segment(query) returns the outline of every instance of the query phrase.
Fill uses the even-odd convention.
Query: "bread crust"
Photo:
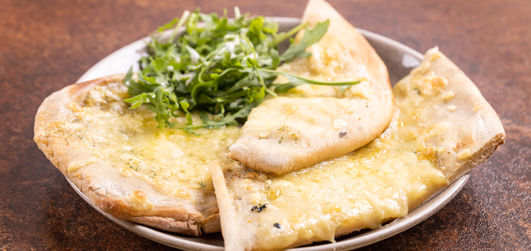
[[[195,205],[195,202],[169,197],[159,193],[147,183],[135,177],[123,177],[107,162],[95,156],[90,150],[83,146],[82,139],[69,135],[64,129],[68,124],[80,123],[76,119],[74,112],[68,108],[69,104],[82,102],[89,91],[96,87],[121,82],[123,75],[119,74],[100,78],[67,86],[46,98],[37,111],[34,128],[34,140],[39,148],[52,163],[89,198],[92,203],[104,211],[118,218],[136,222],[163,230],[195,236],[200,236],[206,233],[220,232],[219,216],[216,202],[213,193],[210,199],[201,201],[202,205]],[[147,198],[153,206],[144,208],[138,207],[128,202],[127,195],[136,192]],[[83,165],[83,167],[75,172],[69,172],[69,165]]]

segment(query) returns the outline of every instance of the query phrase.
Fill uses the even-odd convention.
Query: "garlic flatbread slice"
[[[320,21],[330,20],[330,24],[327,32],[318,43],[307,49],[313,54],[307,58],[300,58],[281,66],[279,70],[304,76],[308,78],[326,81],[363,80],[360,84],[348,88],[327,86],[305,85],[297,87],[286,96],[273,98],[264,102],[252,111],[242,129],[241,136],[230,148],[230,156],[247,166],[259,171],[276,174],[282,174],[348,153],[368,143],[382,133],[391,121],[393,110],[393,99],[386,66],[363,36],[327,3],[321,0],[310,0],[301,21],[312,27]],[[297,34],[299,39],[303,34]]]
[[[237,222],[243,222],[244,227],[234,224],[221,226],[224,234],[231,233],[238,236],[227,239],[227,246],[257,250],[280,249],[326,240],[333,241],[335,237],[367,228],[375,229],[391,219],[402,217],[440,189],[461,176],[490,156],[499,144],[504,142],[505,134],[499,118],[472,82],[449,60],[436,49],[432,49],[426,54],[422,64],[396,85],[394,89],[398,109],[390,126],[381,136],[366,146],[346,155],[297,171],[280,176],[272,176],[239,166],[224,167],[224,174],[227,181],[224,188],[222,182],[214,182],[215,189],[228,189],[226,199],[232,201],[232,207],[219,209],[222,220],[228,215],[241,218]]]
[[[454,180],[463,175],[487,159],[505,139],[505,133],[501,122],[496,112],[484,98],[474,83],[452,62],[435,47],[427,52],[421,65],[416,68],[394,87],[394,95],[397,103],[402,107],[408,107],[412,109],[402,109],[402,117],[405,125],[418,125],[400,130],[403,138],[411,134],[421,134],[417,138],[418,149],[423,149],[425,155],[435,161],[437,167],[443,171],[450,180]]]
[[[128,97],[127,88],[121,83],[123,75],[116,75],[71,85],[49,96],[40,107],[35,118],[35,142],[53,164],[81,190],[96,206],[116,217],[152,226],[163,230],[198,236],[203,234],[220,230],[218,210],[215,196],[208,168],[210,161],[233,161],[226,157],[228,147],[239,135],[239,127],[228,127],[217,130],[202,129],[197,131],[202,136],[196,136],[179,129],[158,129],[153,112],[144,107],[133,111],[121,99]]]

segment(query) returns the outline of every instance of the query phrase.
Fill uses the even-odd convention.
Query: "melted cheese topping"
[[[229,127],[218,130],[201,129],[196,131],[200,136],[191,134],[179,129],[159,129],[152,112],[145,108],[131,110],[123,103],[121,98],[126,90],[121,84],[111,84],[106,86],[100,86],[90,91],[82,104],[72,103],[71,108],[82,124],[78,131],[83,139],[87,148],[91,150],[95,157],[106,161],[119,170],[122,176],[133,176],[145,181],[162,194],[173,197],[195,200],[193,191],[213,190],[210,175],[208,171],[208,164],[215,160],[226,160],[225,155],[229,147],[239,135],[239,127]],[[68,169],[75,172],[80,167]],[[175,121],[180,124],[185,121]]]
[[[333,86],[313,85],[308,84],[299,86],[289,91],[286,96],[311,97],[350,97],[366,98],[373,92],[368,86],[368,82],[371,78],[365,64],[357,62],[355,57],[341,44],[333,42],[327,42],[328,38],[325,36],[322,41],[309,47],[307,51],[311,52],[313,56],[306,58],[298,58],[291,62],[281,65],[277,70],[286,72],[312,79],[323,81],[342,81],[363,80],[361,83],[347,88]],[[289,82],[284,77],[279,76],[276,82]]]
[[[336,159],[318,164],[312,167],[281,176],[249,175],[246,170],[234,172],[229,186],[239,200],[240,211],[257,227],[255,246],[266,249],[284,248],[317,239],[333,241],[335,236],[366,228],[377,228],[385,221],[406,215],[410,207],[415,207],[436,191],[447,184],[446,176],[435,167],[426,153],[417,148],[416,136],[403,137],[403,131],[412,132],[415,124],[406,124],[397,116],[390,127],[384,134],[367,146],[352,153]],[[252,206],[259,205],[268,205],[262,212],[251,211]],[[402,112],[409,107],[400,107]]]
[[[396,102],[403,107],[410,108],[404,110],[402,117],[406,124],[414,124],[418,126],[403,131],[403,137],[410,135],[420,135],[416,141],[418,149],[422,149],[445,173],[451,180],[476,165],[469,162],[478,158],[472,156],[488,145],[496,130],[503,131],[494,111],[482,97],[480,92],[470,80],[447,58],[435,48],[428,51],[422,63],[407,76],[396,84],[394,92]]]

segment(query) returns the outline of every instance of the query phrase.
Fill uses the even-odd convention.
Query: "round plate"
[[[325,242],[297,248],[290,250],[348,250],[368,245],[400,233],[414,226],[434,214],[448,203],[462,189],[469,177],[468,173],[434,195],[412,211],[406,216],[384,224],[381,228],[361,233],[354,233],[338,238],[336,243]],[[74,184],[67,179],[75,191],[89,204],[96,210],[115,223],[141,236],[169,246],[189,250],[223,250],[223,241],[220,234],[209,234],[203,237],[192,237],[161,231],[153,228],[116,218],[104,212],[93,204]],[[367,31],[359,29],[375,49],[385,63],[388,69],[391,83],[395,83],[409,73],[411,69],[419,64],[422,59],[422,54],[404,45],[386,37]],[[112,53],[100,61],[83,74],[78,82],[85,81],[104,76],[117,73],[125,73],[131,65],[136,65],[137,60],[146,53],[146,41],[150,38],[144,38],[128,45]],[[278,23],[281,31],[287,30],[300,23],[300,19],[295,18],[275,17],[269,19]]]

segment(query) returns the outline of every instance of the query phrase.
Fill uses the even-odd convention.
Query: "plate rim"
[[[469,172],[463,176],[440,190],[404,216],[385,224],[380,228],[347,238],[337,242],[298,247],[290,249],[294,251],[305,250],[313,251],[354,249],[369,245],[388,238],[403,232],[411,228],[430,217],[441,209],[453,199],[460,191],[464,186],[470,177]],[[64,176],[75,192],[79,194],[91,207],[111,221],[128,230],[143,237],[170,247],[181,248],[189,250],[223,250],[223,247],[206,243],[199,242],[187,239],[192,237],[183,237],[125,220],[119,219],[105,212],[95,205],[90,200],[68,177]],[[101,76],[98,72],[108,61],[123,54],[145,48],[145,43],[150,37],[144,37],[115,50],[100,60],[86,71],[82,75],[76,82],[83,82]],[[355,28],[371,41],[375,41],[395,47],[411,55],[416,59],[421,61],[423,57],[421,53],[397,41],[379,34],[363,29]],[[301,19],[292,17],[269,17],[266,19],[279,23],[300,23]]]

